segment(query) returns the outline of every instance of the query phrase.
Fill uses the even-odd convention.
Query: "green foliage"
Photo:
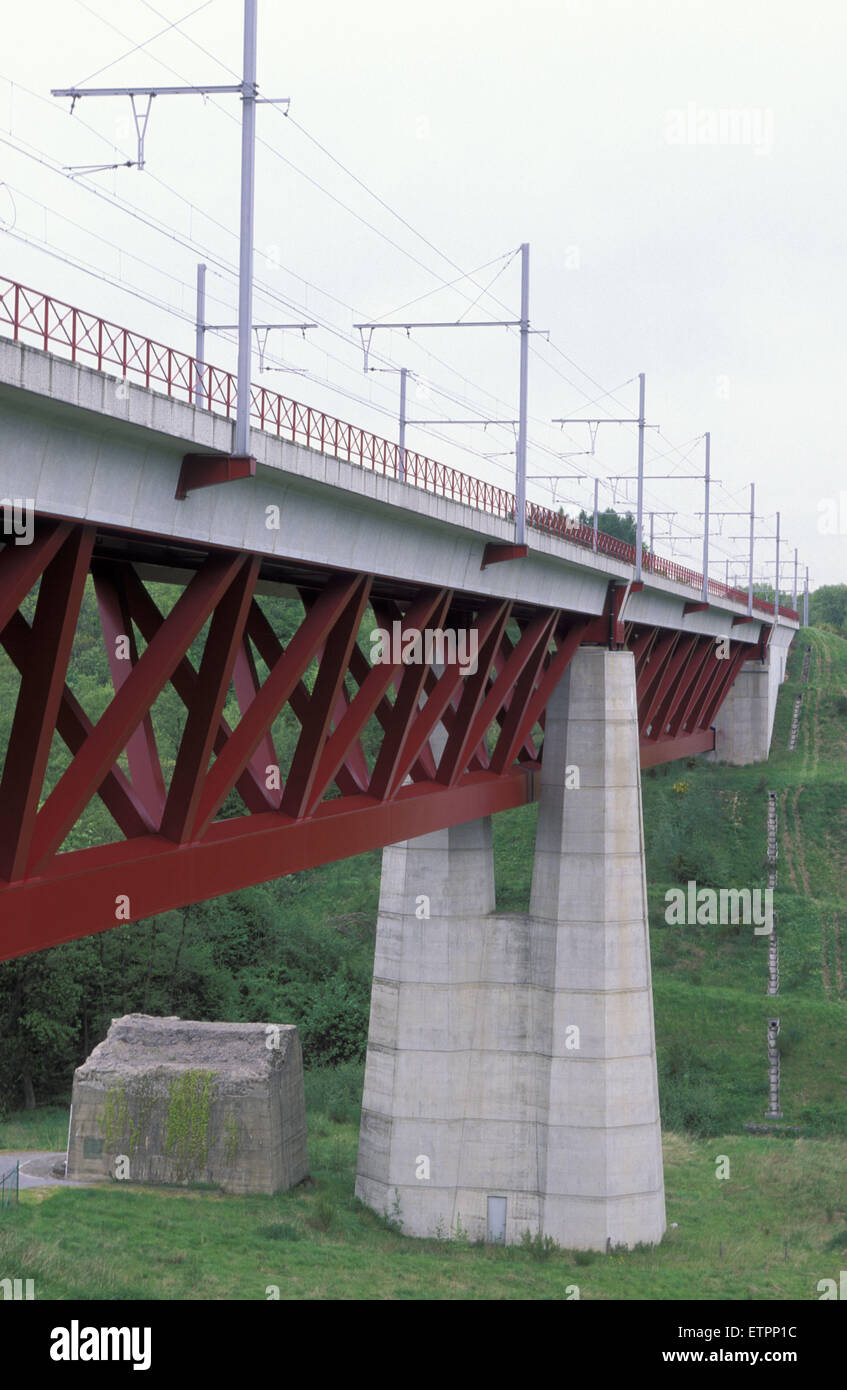
[[[172,1080],[169,1090],[169,1104],[165,1134],[165,1154],[174,1161],[178,1181],[189,1181],[197,1178],[206,1167],[208,1158],[210,1107],[216,1095],[215,1073],[195,1068]]]
[[[109,1087],[106,1093],[100,1124],[104,1134],[106,1149],[109,1154],[115,1154],[124,1150],[131,1156],[135,1151],[140,1132],[133,1122],[129,1101],[124,1083],[119,1081]]]
[[[241,1149],[241,1137],[238,1123],[232,1112],[228,1113],[224,1122],[225,1156],[225,1160],[228,1166],[234,1166]]]
[[[318,1198],[311,1214],[307,1219],[307,1224],[314,1229],[320,1231],[328,1231],[332,1225],[336,1215],[335,1203],[325,1194],[321,1194]]]
[[[843,634],[847,632],[847,584],[821,586],[809,594],[809,621],[814,626],[823,626],[829,629]]]
[[[544,1235],[539,1231],[532,1233],[527,1229],[522,1232],[520,1244],[522,1250],[528,1253],[534,1260],[545,1261],[561,1248],[552,1236]]]
[[[635,545],[637,533],[637,519],[630,510],[620,515],[611,507],[598,513],[598,530],[608,535],[622,540],[630,544]],[[580,511],[579,518],[580,524],[593,527],[593,512]]]
[[[360,1114],[363,1083],[363,1066],[357,1062],[347,1062],[336,1066],[307,1069],[305,1073],[305,1090],[307,1106],[325,1115],[334,1125],[347,1124],[358,1124]]]
[[[722,1104],[720,1089],[711,1078],[709,1062],[691,1046],[681,1042],[673,1042],[669,1048],[659,1052],[659,1090],[662,1126],[666,1129],[703,1136],[719,1132],[726,1117],[727,1106]]]

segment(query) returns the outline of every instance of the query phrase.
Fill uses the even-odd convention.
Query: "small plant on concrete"
[[[401,1207],[399,1189],[395,1186],[393,1201],[391,1207],[390,1213],[386,1209],[386,1221],[390,1228],[402,1235],[404,1224],[401,1212]]]
[[[469,1241],[468,1231],[463,1226],[460,1213],[458,1213],[456,1219],[453,1238],[456,1243],[462,1245],[467,1245]]]
[[[233,1166],[236,1161],[240,1147],[240,1139],[238,1123],[231,1112],[227,1117],[224,1124],[225,1144],[225,1158],[228,1166]]]

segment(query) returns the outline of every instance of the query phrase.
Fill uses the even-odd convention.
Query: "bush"
[[[299,1023],[303,1045],[304,1060],[308,1066],[327,1067],[350,1061],[363,1061],[366,1049],[369,1015],[369,989],[363,980],[352,977],[343,963],[337,973],[314,986],[309,992],[310,997]]]
[[[557,1243],[552,1236],[544,1235],[540,1232],[532,1233],[527,1229],[522,1232],[521,1239],[521,1248],[526,1251],[535,1259],[541,1261],[547,1260],[559,1247]]]
[[[338,1124],[359,1124],[363,1085],[363,1064],[356,1062],[348,1062],[338,1066],[317,1068],[305,1071],[305,1088],[307,1109],[324,1115],[332,1122]]]

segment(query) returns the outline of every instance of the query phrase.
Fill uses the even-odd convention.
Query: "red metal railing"
[[[139,378],[147,388],[164,388],[166,395],[201,402],[203,408],[234,417],[237,398],[235,375],[6,278],[0,276],[0,325],[10,325],[14,342],[31,337],[43,351],[56,350],[74,362],[88,359],[101,371],[114,367],[123,378]],[[515,515],[515,494],[407,449],[403,461],[397,444],[260,386],[251,387],[251,419],[259,429],[403,480],[408,484],[508,520]],[[527,502],[527,526],[590,550],[596,546],[593,527],[574,523],[572,519],[536,503]],[[702,592],[702,575],[644,550],[643,569]],[[598,531],[596,548],[599,553],[634,565],[635,547],[619,539]],[[746,593],[709,579],[708,593],[743,603],[747,601]],[[772,614],[774,604],[754,597],[755,609]],[[780,606],[780,615],[797,620],[796,611]]]

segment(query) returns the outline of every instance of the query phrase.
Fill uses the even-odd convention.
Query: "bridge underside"
[[[628,647],[634,654],[642,767],[714,748],[713,721],[745,659],[763,653],[735,639],[721,652],[713,637],[621,622],[624,585],[610,583],[604,613],[594,616],[408,583],[393,579],[39,517],[33,543],[0,549],[0,646],[21,677],[0,783],[0,959],[7,959],[306,868],[470,821],[539,797],[546,706],[579,646]],[[476,671],[425,659],[405,665],[400,649],[373,663],[366,636],[372,616],[386,633],[473,630],[479,639]],[[88,709],[84,654],[96,639],[79,625],[87,579],[93,580],[114,692],[106,708]],[[172,690],[182,709],[173,758],[163,756],[157,701]],[[114,836],[91,845],[81,819],[98,796],[109,814]],[[294,624],[281,624],[272,596],[299,600]],[[179,584],[177,601],[171,602],[149,583]],[[287,719],[284,756],[278,744]]]

